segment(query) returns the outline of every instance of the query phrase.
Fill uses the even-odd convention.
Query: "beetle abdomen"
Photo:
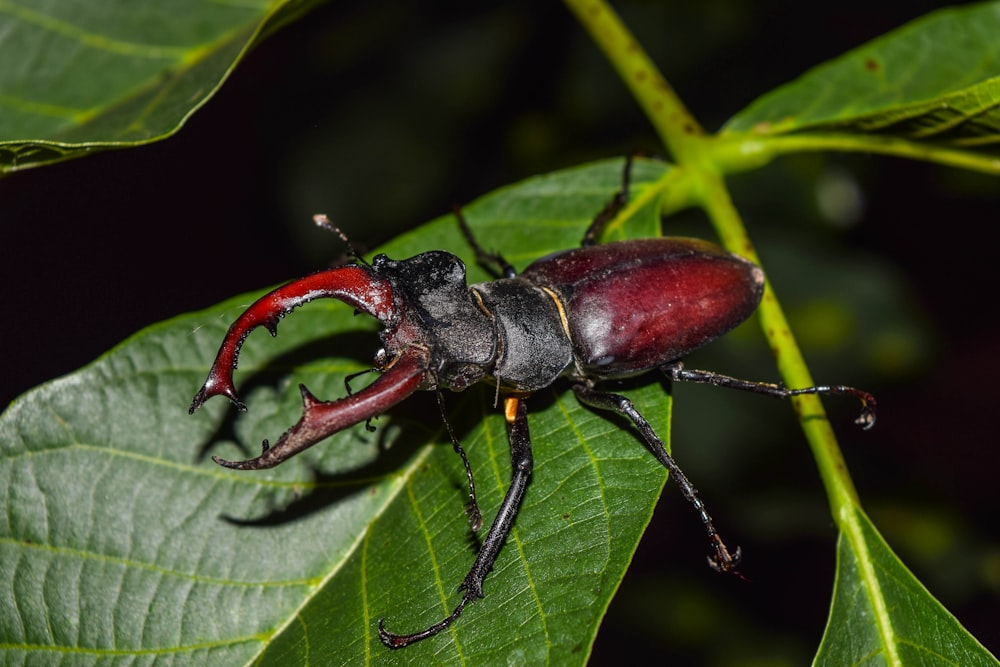
[[[717,338],[743,321],[755,310],[763,294],[764,275],[758,266],[706,241],[683,238],[653,238],[612,243],[566,251],[532,263],[520,276],[536,285],[549,288],[560,297],[567,315],[579,372],[596,379],[618,377],[643,372],[679,358]]]

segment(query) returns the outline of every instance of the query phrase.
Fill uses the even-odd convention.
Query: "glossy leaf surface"
[[[361,424],[269,472],[241,473],[216,467],[209,454],[232,458],[255,454],[263,437],[274,438],[298,418],[298,381],[323,398],[343,395],[344,374],[364,369],[378,345],[373,322],[335,301],[315,301],[282,321],[277,339],[256,333],[247,340],[236,377],[250,411],[240,415],[218,398],[191,417],[185,412],[230,321],[252,300],[252,294],[147,329],[77,373],[34,390],[17,400],[0,418],[0,479],[5,509],[0,530],[0,628],[4,663],[126,664],[138,660],[176,664],[238,664],[261,656],[263,664],[393,664],[582,663],[665,481],[665,473],[639,441],[619,424],[581,407],[563,386],[530,399],[536,466],[523,511],[486,587],[486,598],[470,606],[452,631],[399,652],[383,648],[374,630],[380,616],[395,631],[417,630],[441,618],[458,600],[456,589],[476,554],[464,517],[463,471],[444,434],[432,394],[422,394],[378,422],[378,432],[369,435]],[[577,242],[590,217],[619,185],[620,160],[527,181],[470,205],[465,212],[483,239],[492,239],[497,227],[520,230],[503,249],[514,264]],[[509,481],[510,463],[503,422],[485,385],[448,398],[455,426],[476,471],[481,506],[490,520]],[[383,248],[393,256],[407,256],[432,247],[468,252],[449,216]],[[654,380],[627,391],[662,434],[668,431],[669,398]],[[654,207],[645,207],[629,232],[652,234]],[[659,164],[642,165],[638,182],[663,172]]]
[[[765,135],[804,132],[862,132],[971,147],[995,145],[1000,137],[1000,47],[995,37],[1000,31],[1000,2],[944,9],[921,18],[810,70],[799,78],[760,97],[726,124],[722,133],[753,132]]]
[[[859,510],[854,513],[862,529],[863,540],[855,545],[842,534],[838,542],[838,568],[830,619],[814,664],[831,666],[869,664],[942,666],[949,665],[997,665],[997,660],[942,607],[894,554],[864,513]]]
[[[0,172],[54,162],[105,148],[138,144],[162,138],[178,130],[187,117],[211,96],[246,50],[262,32],[317,4],[318,0],[256,0],[236,3],[189,0],[156,3],[121,0],[94,2],[0,0],[0,133]]]

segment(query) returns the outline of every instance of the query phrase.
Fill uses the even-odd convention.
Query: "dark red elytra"
[[[579,361],[587,376],[605,379],[653,369],[680,358],[725,333],[746,319],[758,307],[765,280],[759,267],[703,240],[680,238],[655,238],[621,242],[566,251],[537,261],[520,274],[521,279],[552,290],[560,297]]]
[[[854,388],[836,385],[793,389],[684,368],[679,358],[729,331],[755,311],[763,293],[764,275],[756,265],[703,240],[675,238],[642,239],[595,245],[604,227],[627,204],[630,163],[626,160],[622,189],[593,221],[583,237],[583,247],[541,258],[519,275],[502,257],[482,250],[459,212],[458,220],[479,262],[505,277],[468,286],[465,263],[450,253],[433,250],[402,261],[379,255],[372,260],[320,272],[276,289],[251,305],[228,330],[206,381],[190,405],[192,413],[212,396],[223,395],[244,410],[233,381],[239,351],[249,332],[262,325],[275,335],[280,317],[315,298],[334,298],[381,321],[381,348],[373,361],[379,377],[365,389],[333,401],[320,401],[301,385],[303,416],[271,446],[265,439],[261,456],[243,461],[214,460],[225,467],[246,470],[270,468],[335,433],[383,413],[418,390],[436,391],[444,415],[442,389],[461,391],[481,381],[495,386],[496,397],[502,399],[511,450],[512,480],[471,568],[459,588],[463,595],[451,613],[436,624],[414,634],[392,634],[378,621],[379,638],[389,648],[398,648],[435,635],[451,625],[469,603],[483,596],[483,585],[520,510],[534,465],[528,425],[527,398],[564,377],[582,404],[627,418],[700,516],[714,551],[708,562],[719,571],[736,572],[741,550],[729,552],[700,498],[650,425],[626,397],[597,388],[604,381],[660,370],[673,380],[707,383],[783,398],[805,394],[851,394],[864,406],[857,421],[866,428],[874,423],[875,398]],[[452,444],[462,460],[468,477],[470,522],[474,531],[481,525],[472,470],[465,453],[445,420]],[[317,216],[317,224],[333,229],[323,216]]]

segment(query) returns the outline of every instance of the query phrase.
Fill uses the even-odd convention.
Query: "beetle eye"
[[[381,348],[375,352],[374,363],[377,368],[382,369],[385,367],[388,362],[388,354],[384,348]]]

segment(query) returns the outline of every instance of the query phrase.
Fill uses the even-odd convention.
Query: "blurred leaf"
[[[262,35],[318,4],[322,0],[254,0],[236,3],[183,0],[161,3],[114,0],[100,2],[0,0],[0,173],[76,157],[100,149],[140,144],[170,136],[216,91],[236,63]]]
[[[855,544],[842,533],[838,543],[838,569],[830,618],[814,664],[836,666],[875,663],[894,665],[960,665],[967,667],[978,665],[997,665],[998,661],[935,599],[894,554],[862,511],[856,510],[854,516],[860,528],[861,541]]]
[[[798,79],[760,97],[728,122],[722,134],[746,132],[768,135],[808,132],[874,133],[914,140],[940,142],[967,147],[995,145],[1000,139],[1000,53],[995,36],[1000,32],[1000,2],[989,3],[942,9],[910,23],[805,73]]]
[[[191,418],[185,412],[230,322],[255,296],[249,295],[145,329],[81,371],[19,397],[0,417],[0,486],[5,494],[0,517],[0,647],[4,664],[58,663],[71,654],[73,664],[127,664],[139,659],[174,664],[236,664],[260,657],[264,664],[496,664],[582,664],[665,481],[665,473],[625,425],[583,408],[562,387],[531,398],[536,467],[523,511],[486,585],[486,598],[470,606],[449,632],[397,652],[382,647],[375,631],[378,617],[394,632],[416,631],[443,617],[459,600],[456,590],[476,555],[463,513],[464,475],[442,431],[433,397],[421,393],[378,422],[377,434],[355,427],[268,472],[242,473],[219,468],[208,460],[209,453],[231,458],[255,455],[263,437],[275,437],[299,417],[296,382],[304,382],[320,397],[342,396],[344,375],[365,368],[377,344],[373,323],[332,300],[313,303],[284,320],[276,340],[257,333],[245,344],[237,378],[250,412],[240,415],[216,399]],[[519,267],[547,252],[577,244],[592,213],[600,209],[619,185],[621,162],[616,160],[536,178],[485,197],[465,209],[470,222],[489,248],[498,229],[511,231],[500,249]],[[494,393],[486,385],[449,398],[454,428],[470,455],[484,512],[490,521],[509,480],[510,464],[503,419],[492,406]],[[383,250],[399,258],[434,247],[469,253],[450,215],[397,240]],[[656,381],[627,391],[660,433],[668,433],[670,398]],[[639,209],[635,228],[646,234],[657,223],[654,205]],[[641,163],[636,188],[664,173],[662,164]]]

